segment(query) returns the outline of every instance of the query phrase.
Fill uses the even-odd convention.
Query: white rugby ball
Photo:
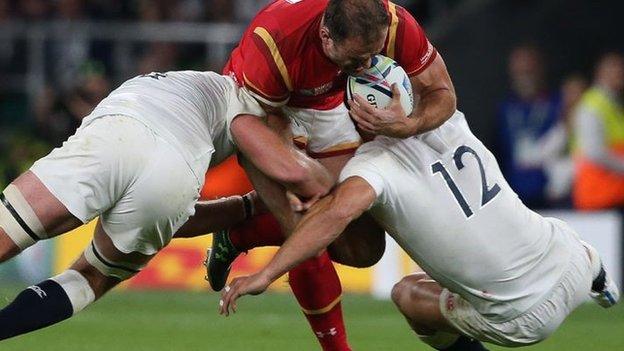
[[[409,78],[403,68],[401,67],[392,59],[382,55],[375,55],[372,59],[371,67],[365,70],[360,74],[356,76],[349,76],[347,80],[347,84],[345,96],[346,100],[352,100],[354,94],[358,94],[367,100],[369,103],[377,108],[385,108],[392,102],[392,84],[397,83],[401,95],[400,100],[404,111],[407,115],[411,114],[413,107],[413,93],[411,84]]]

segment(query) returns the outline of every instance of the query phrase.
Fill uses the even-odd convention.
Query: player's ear
[[[331,39],[331,36],[327,27],[323,26],[321,26],[320,31],[320,35],[321,39],[326,40]]]

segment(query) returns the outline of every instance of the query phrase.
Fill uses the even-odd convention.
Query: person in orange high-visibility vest
[[[624,90],[624,55],[617,53],[610,53],[603,56],[599,61],[596,68],[593,87],[586,92],[581,100],[576,116],[576,139],[574,143],[574,150],[576,166],[576,175],[573,193],[573,202],[576,208],[586,210],[594,210],[620,207],[624,207],[624,106],[621,101]]]

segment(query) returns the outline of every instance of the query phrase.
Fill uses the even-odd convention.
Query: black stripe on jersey
[[[25,222],[22,218],[8,201],[5,196],[4,193],[0,193],[0,200],[18,223],[21,227],[33,240],[37,241],[41,240],[40,239]]]
[[[92,248],[95,255],[97,259],[107,266],[113,268],[120,269],[129,272],[133,273],[137,273],[141,271],[139,270],[133,269],[125,266],[119,265],[114,264],[105,259],[98,251],[93,243],[91,243]]]

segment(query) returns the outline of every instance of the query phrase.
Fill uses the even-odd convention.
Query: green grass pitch
[[[268,294],[261,296],[243,298],[239,304],[239,312],[232,317],[226,318],[217,315],[218,294],[214,293],[164,292],[125,292],[114,292],[73,318],[58,325],[20,337],[0,342],[0,350],[37,351],[98,351],[125,350],[138,351],[177,350],[221,350],[234,351],[291,350],[302,351],[319,349],[316,342],[292,296],[284,294]],[[355,350],[430,350],[414,337],[401,317],[389,301],[377,301],[367,296],[347,295],[343,301],[344,311],[351,344]],[[610,310],[604,310],[593,304],[587,304],[576,311],[550,339],[525,350],[624,350],[624,309],[621,305]],[[5,305],[15,296],[16,289],[0,288],[0,305]],[[491,350],[503,349],[489,345]]]

